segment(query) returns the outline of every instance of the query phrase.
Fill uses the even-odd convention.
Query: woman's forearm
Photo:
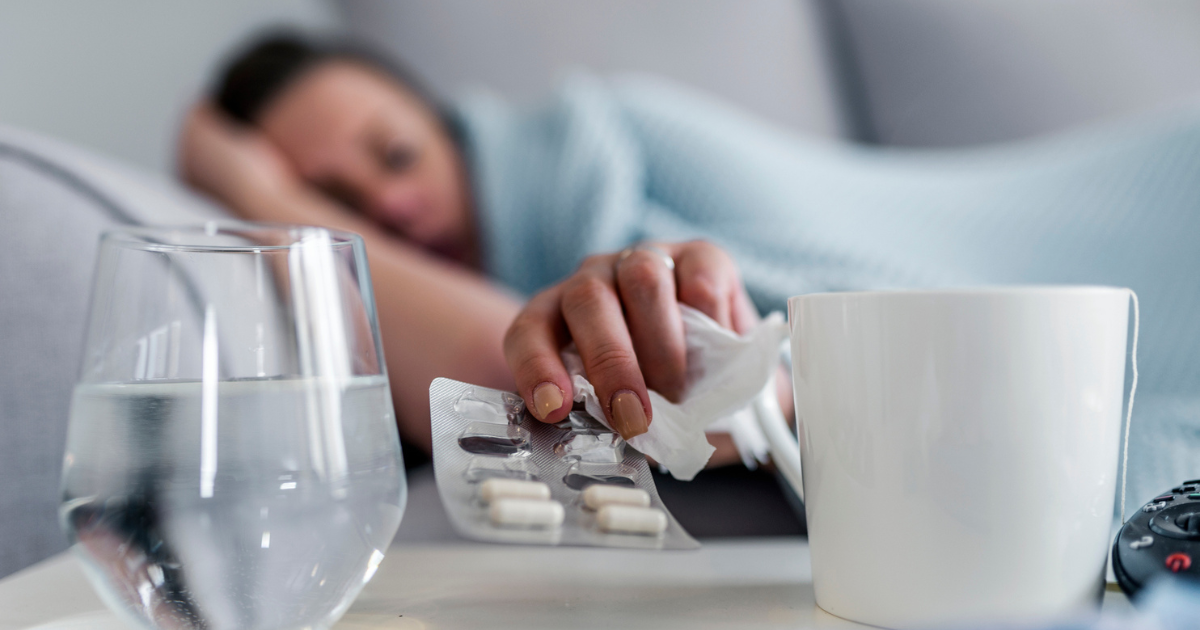
[[[227,201],[245,218],[253,220],[317,225],[362,234],[366,245],[394,404],[402,436],[428,450],[431,444],[428,387],[433,379],[442,376],[486,386],[507,389],[514,388],[502,351],[503,336],[521,304],[476,273],[438,259],[379,230],[373,223],[302,187],[296,190],[252,191]]]
[[[520,304],[475,274],[438,261],[410,248],[390,247],[377,241],[367,245],[394,400],[403,426],[407,425],[411,437],[428,449],[430,444],[429,403],[428,387],[432,379],[442,376],[490,387],[512,390],[514,385],[502,352],[503,335],[519,310]]]

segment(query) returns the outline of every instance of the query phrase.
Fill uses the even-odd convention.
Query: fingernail
[[[533,396],[534,407],[533,412],[536,417],[540,420],[544,420],[549,414],[558,409],[563,405],[564,398],[561,390],[558,386],[551,382],[545,382],[540,384],[534,389]]]
[[[644,408],[638,396],[632,390],[621,390],[614,395],[611,400],[611,410],[614,427],[623,438],[628,439],[647,432],[648,428],[648,423]]]

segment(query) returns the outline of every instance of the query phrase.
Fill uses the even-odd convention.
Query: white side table
[[[779,538],[706,543],[698,552],[646,552],[583,548],[537,548],[468,544],[393,547],[376,575],[337,628],[341,630],[394,629],[426,629],[643,628],[659,630],[865,628],[828,614],[815,606],[809,566],[809,549],[802,538]],[[0,581],[0,630],[116,630],[126,628],[99,601],[73,556],[66,552]],[[1119,592],[1107,592],[1104,610],[1128,609],[1129,603]]]

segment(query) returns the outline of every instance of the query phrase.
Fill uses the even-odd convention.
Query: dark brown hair
[[[214,99],[219,109],[231,117],[244,123],[254,124],[267,106],[301,76],[323,63],[335,60],[345,60],[357,62],[382,72],[395,80],[419,99],[435,113],[442,114],[438,102],[415,75],[402,65],[363,44],[347,40],[319,40],[294,31],[276,30],[255,37],[230,57],[219,74],[214,91]]]

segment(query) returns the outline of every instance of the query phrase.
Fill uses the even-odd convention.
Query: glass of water
[[[63,473],[60,519],[93,585],[112,609],[138,627],[166,629],[324,629],[336,622],[376,570],[401,520],[406,498],[406,482],[362,239],[321,228],[212,223],[194,228],[133,228],[105,234],[100,245],[80,378],[74,393]]]

